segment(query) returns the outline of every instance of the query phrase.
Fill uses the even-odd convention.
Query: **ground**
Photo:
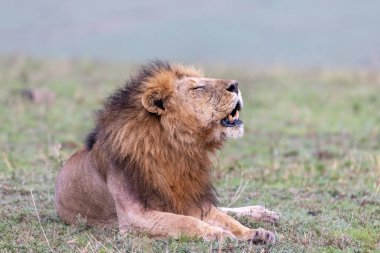
[[[260,204],[281,214],[281,219],[278,224],[256,223],[241,219],[241,223],[254,227],[262,227],[276,232],[279,241],[274,245],[253,245],[248,242],[225,241],[221,242],[206,242],[185,237],[180,240],[151,239],[143,236],[121,235],[115,230],[101,230],[88,227],[83,224],[76,226],[65,225],[58,217],[54,208],[54,181],[60,166],[72,153],[82,145],[84,137],[93,125],[93,113],[100,108],[100,103],[114,88],[119,86],[137,69],[137,65],[80,60],[39,60],[13,56],[0,57],[0,251],[5,252],[164,252],[210,252],[214,251],[241,252],[380,252],[380,74],[370,70],[333,70],[321,69],[295,70],[283,68],[257,70],[246,67],[205,67],[208,76],[239,80],[245,102],[245,107],[241,117],[245,123],[245,135],[242,139],[228,142],[215,159],[214,177],[221,205],[238,206]]]

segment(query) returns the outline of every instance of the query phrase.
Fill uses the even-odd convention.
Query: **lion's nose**
[[[237,81],[233,81],[231,82],[230,82],[227,89],[229,92],[233,92],[237,94],[238,94],[239,90],[238,89],[238,83]]]

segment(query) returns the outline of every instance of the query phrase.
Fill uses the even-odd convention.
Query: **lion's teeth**
[[[232,117],[232,121],[230,119],[231,122],[237,120],[239,119],[239,115],[238,110],[235,115],[235,116]],[[230,114],[230,116],[231,116],[231,115]]]
[[[231,114],[230,116],[229,114],[228,119],[230,123],[233,123],[234,120]]]

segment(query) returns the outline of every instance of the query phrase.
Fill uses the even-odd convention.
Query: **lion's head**
[[[239,112],[242,108],[243,102],[237,81],[208,78],[202,77],[200,73],[190,68],[186,68],[182,66],[173,66],[168,69],[155,69],[156,74],[146,80],[142,98],[142,104],[147,111],[160,117],[160,123],[162,124],[163,130],[184,136],[199,141],[198,137],[207,142],[220,142],[228,138],[237,138],[242,136],[243,132],[243,123],[239,118]]]

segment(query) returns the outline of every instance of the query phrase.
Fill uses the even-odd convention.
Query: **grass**
[[[369,70],[288,70],[284,69],[256,70],[240,68],[210,67],[205,71],[208,75],[239,80],[245,102],[242,118],[245,123],[245,135],[241,140],[228,142],[216,159],[214,172],[215,182],[221,203],[226,206],[236,199],[232,206],[261,204],[282,214],[280,224],[255,223],[241,218],[245,225],[264,228],[277,232],[278,243],[272,246],[233,241],[209,242],[187,238],[163,240],[152,239],[143,236],[121,235],[116,231],[94,229],[85,225],[69,226],[61,222],[54,209],[54,180],[63,161],[82,145],[82,140],[93,124],[92,119],[93,112],[99,109],[101,101],[134,72],[138,66],[132,65],[80,60],[39,60],[20,57],[3,57],[0,61],[0,252],[211,252],[220,250],[230,252],[380,252],[380,74]],[[33,103],[21,95],[21,91],[27,89],[45,88],[56,96],[51,103]],[[243,190],[238,192],[239,185],[244,185]]]

